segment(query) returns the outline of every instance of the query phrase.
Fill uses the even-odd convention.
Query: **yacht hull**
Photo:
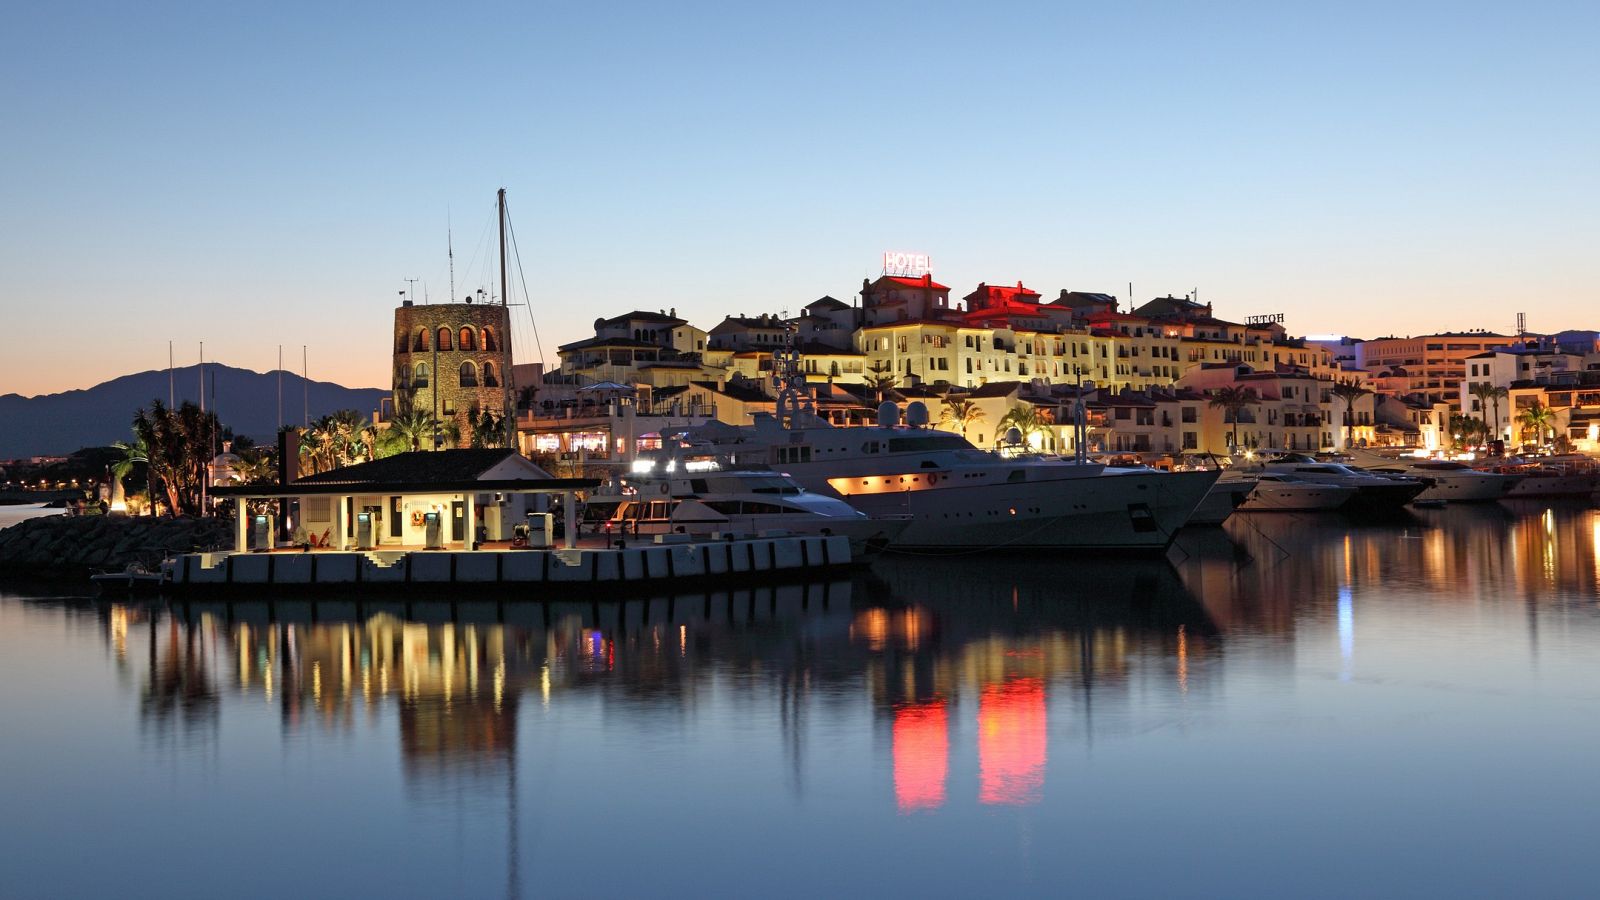
[[[1505,494],[1506,499],[1557,497],[1587,497],[1600,490],[1600,474],[1588,473],[1558,474],[1536,474],[1525,476]]]
[[[1432,481],[1415,500],[1426,502],[1485,502],[1505,498],[1521,480],[1521,476],[1493,473],[1452,474],[1435,478],[1428,476],[1421,476]]]
[[[850,495],[844,499],[871,516],[909,514],[912,519],[890,550],[1029,550],[1161,552],[1170,544],[1177,530],[1187,523],[1217,479],[1218,472],[1169,473],[1137,471],[1122,474],[998,484],[968,485],[953,484],[946,488]]]
[[[1256,483],[1255,479],[1241,480],[1224,478],[1216,482],[1190,517],[1187,524],[1193,526],[1213,526],[1220,525],[1236,511],[1241,510],[1249,500]]]
[[[1284,483],[1262,482],[1254,490],[1245,504],[1240,507],[1240,512],[1308,512],[1337,510],[1345,506],[1357,492],[1355,488],[1313,483]]]

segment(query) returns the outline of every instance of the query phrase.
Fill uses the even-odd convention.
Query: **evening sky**
[[[889,248],[926,252],[958,298],[980,281],[1128,295],[1201,294],[1224,318],[1283,311],[1291,332],[1369,335],[1480,327],[1505,331],[1524,310],[1533,329],[1599,327],[1596,190],[1599,3],[841,4],[22,4],[8,11],[0,83],[5,126],[0,291],[10,344],[0,359],[0,392],[48,393],[166,364],[169,339],[187,364],[205,340],[208,358],[265,371],[309,344],[312,376],[353,385],[387,386],[391,311],[410,276],[437,302],[449,296],[445,223],[453,221],[457,294],[489,285],[493,190],[508,187],[526,285],[548,362],[557,343],[586,337],[596,316],[670,307],[706,328],[726,314],[791,311],[825,293],[849,301]],[[518,361],[539,359],[519,308]]]

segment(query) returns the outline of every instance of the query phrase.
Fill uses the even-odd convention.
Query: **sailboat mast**
[[[515,406],[512,393],[514,384],[511,369],[511,343],[507,261],[507,222],[506,189],[500,188],[497,193],[499,237],[501,297],[503,310],[501,352],[502,358],[501,375],[504,401],[502,409],[503,425],[506,430],[506,446],[516,449],[516,431]]]

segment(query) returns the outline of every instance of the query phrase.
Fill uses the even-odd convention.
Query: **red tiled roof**
[[[898,276],[884,276],[882,280],[887,280],[903,286],[922,288],[930,288],[936,290],[949,290],[948,287],[933,281],[930,275],[919,278],[913,278]]]

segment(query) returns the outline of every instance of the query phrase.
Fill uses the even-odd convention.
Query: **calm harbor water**
[[[206,896],[999,895],[1171,896],[1588,895],[1600,807],[1600,513],[1584,504],[1523,503],[1422,511],[1404,521],[1360,526],[1336,516],[1259,516],[1183,536],[1172,563],[944,557],[886,559],[852,581],[610,604],[514,604],[284,596],[235,606],[109,603],[26,585],[0,586],[0,896]]]

